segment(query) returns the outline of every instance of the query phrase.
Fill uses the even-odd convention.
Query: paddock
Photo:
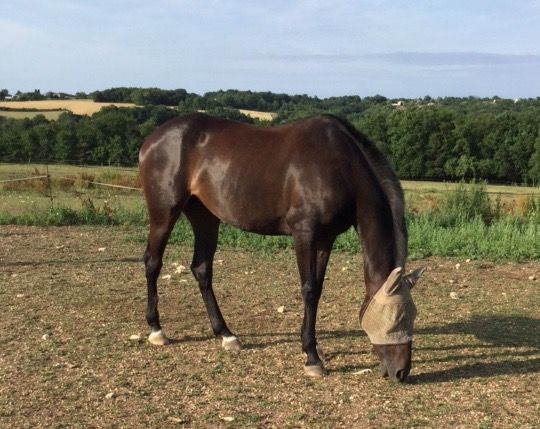
[[[216,255],[214,287],[225,317],[243,341],[244,351],[229,354],[214,340],[195,279],[179,266],[190,266],[192,248],[168,245],[160,281],[160,311],[173,343],[166,347],[155,347],[146,342],[147,326],[144,316],[146,291],[142,258],[144,243],[133,240],[136,235],[130,228],[65,227],[55,228],[0,226],[0,269],[2,311],[0,315],[0,426],[21,428],[50,427],[247,427],[434,427],[512,427],[531,428],[540,426],[537,394],[540,383],[540,290],[538,281],[540,262],[500,263],[452,258],[433,258],[409,261],[408,270],[424,265],[428,268],[414,293],[418,314],[415,330],[412,372],[406,385],[397,385],[381,378],[368,339],[361,330],[357,314],[363,295],[361,255],[333,252],[318,315],[318,335],[329,375],[321,379],[307,379],[298,363],[303,359],[299,341],[302,306],[293,251],[249,252],[220,249]]]

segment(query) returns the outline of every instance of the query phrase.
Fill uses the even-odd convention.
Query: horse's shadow
[[[444,335],[463,334],[474,335],[482,344],[453,344],[448,346],[434,347],[430,346],[426,347],[417,344],[417,350],[424,352],[431,351],[472,349],[485,348],[478,362],[470,363],[476,356],[466,355],[461,353],[449,354],[440,358],[428,359],[418,362],[455,362],[455,367],[448,369],[409,376],[409,382],[415,384],[447,382],[460,379],[479,378],[484,378],[502,375],[509,375],[535,373],[540,371],[540,320],[523,316],[507,316],[496,315],[492,316],[474,316],[468,320],[443,325],[427,327],[415,330],[416,335]],[[508,359],[501,360],[501,356],[508,356]]]
[[[442,335],[455,334],[471,334],[483,342],[489,343],[495,347],[530,347],[540,350],[540,319],[536,319],[523,316],[509,316],[495,315],[493,316],[473,316],[468,320],[437,326],[431,326],[415,330],[416,334]]]
[[[415,360],[417,367],[425,363],[439,363],[452,362],[455,366],[449,369],[421,373],[415,376],[414,371],[407,381],[412,384],[423,384],[448,382],[461,379],[478,378],[487,378],[500,375],[516,375],[540,372],[540,320],[523,316],[495,316],[474,316],[467,320],[441,325],[429,326],[415,330],[416,338],[414,349],[424,356],[431,351],[436,352],[445,351],[449,352],[432,358]],[[445,346],[422,346],[421,335],[473,335],[480,344],[452,344]],[[246,348],[264,348],[274,344],[294,342],[298,341],[296,333],[273,333],[274,340],[255,341]],[[319,332],[319,340],[332,338],[357,337],[361,341],[365,335],[361,330],[329,330]],[[350,366],[338,367],[333,370],[339,373],[354,372],[357,368]],[[463,350],[484,349],[480,356],[462,353]],[[248,335],[252,339],[272,336],[266,333],[253,333]],[[327,362],[337,355],[342,354],[344,350],[337,350],[326,356]],[[470,361],[478,357],[477,363]]]
[[[413,358],[413,366],[419,367],[425,363],[443,363],[452,362],[454,366],[449,369],[414,374],[414,368],[407,382],[413,384],[424,384],[449,382],[462,379],[479,378],[487,378],[502,375],[516,375],[540,372],[540,320],[523,316],[474,316],[467,320],[441,325],[423,327],[415,330],[415,339],[414,351],[424,357],[431,352],[448,352],[443,354],[439,353],[433,358]],[[243,348],[250,349],[260,349],[279,344],[299,342],[299,335],[295,332],[253,332],[244,334],[247,341]],[[480,341],[476,344],[455,344],[436,346],[422,345],[422,335],[472,335]],[[327,339],[356,338],[360,341],[367,341],[365,334],[359,330],[321,330],[318,336],[319,340]],[[347,374],[359,369],[350,365],[334,367],[333,372]],[[173,343],[188,341],[205,341],[211,338],[209,335],[199,337],[185,337],[181,340],[173,340]],[[332,361],[335,356],[354,352],[335,350],[325,355],[326,362]],[[464,350],[483,349],[481,355],[461,352]],[[377,366],[377,360],[374,356],[373,368]],[[477,362],[470,363],[477,357]]]

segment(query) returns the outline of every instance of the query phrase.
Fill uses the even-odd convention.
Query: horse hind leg
[[[150,228],[146,250],[144,254],[145,272],[147,283],[147,297],[146,318],[147,322],[151,329],[151,332],[148,338],[149,342],[156,345],[167,345],[169,342],[161,327],[159,318],[157,282],[163,263],[163,257],[169,236],[173,228],[181,213],[182,204],[178,204],[174,207],[165,209],[155,209],[160,206],[149,204],[150,222]]]
[[[237,337],[230,331],[223,317],[218,304],[212,287],[213,269],[213,259],[217,246],[219,225],[220,221],[197,200],[193,199],[186,207],[184,211],[192,226],[195,238],[194,253],[191,268],[193,274],[198,283],[199,287],[211,324],[212,329],[215,335],[222,338],[222,348],[229,351],[237,351],[241,350],[241,344]]]

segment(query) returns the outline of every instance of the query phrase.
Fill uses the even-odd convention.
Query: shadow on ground
[[[480,340],[495,346],[504,347],[529,347],[540,349],[540,319],[536,319],[523,316],[513,316],[495,315],[493,316],[474,316],[468,320],[445,325],[428,327],[415,331],[416,334],[444,335],[449,334],[471,334]]]
[[[416,384],[449,382],[461,379],[494,377],[495,376],[536,373],[540,372],[540,336],[536,333],[540,332],[540,320],[523,316],[512,316],[497,315],[493,316],[474,316],[467,320],[443,325],[426,327],[415,331],[415,335],[472,335],[479,340],[480,344],[451,344],[447,346],[427,347],[417,346],[422,352],[431,351],[449,351],[445,355],[423,360],[422,362],[453,362],[455,367],[438,371],[428,372],[416,375],[412,374],[408,382]],[[251,344],[247,344],[246,348],[264,348],[279,343],[299,342],[297,334],[292,332],[282,333],[249,333]],[[332,338],[354,337],[361,341],[365,340],[363,332],[358,330],[337,330],[333,331],[321,331],[317,337],[321,340]],[[333,371],[344,373],[355,371],[356,367],[338,368]],[[326,356],[328,362],[337,354],[347,354],[347,350],[340,350]],[[481,354],[462,353],[462,350],[484,349]],[[470,363],[472,358],[479,361]],[[252,341],[256,338],[263,341]]]
[[[540,320],[522,316],[474,316],[468,320],[442,325],[425,327],[415,331],[415,335],[472,335],[480,341],[474,344],[453,344],[437,346],[422,346],[420,340],[413,349],[424,353],[434,351],[434,358],[413,359],[413,366],[417,367],[426,363],[454,363],[454,368],[422,373],[415,375],[413,370],[408,382],[414,384],[441,383],[473,378],[485,378],[503,375],[530,374],[540,372],[540,335]],[[277,344],[301,342],[297,332],[252,332],[243,334],[245,341],[244,349],[263,349]],[[366,342],[365,354],[371,351],[364,333],[359,330],[321,330],[317,336],[324,346],[324,339],[341,338],[348,338]],[[173,344],[186,341],[209,341],[211,336],[185,337],[180,339],[172,340]],[[352,351],[342,349],[326,354],[325,359],[328,363],[337,355],[352,354]],[[347,373],[357,371],[357,367],[348,365],[334,368],[332,372]],[[482,353],[476,353],[480,348]],[[448,352],[441,355],[441,351]]]
[[[452,361],[457,365],[453,368],[410,376],[410,383],[436,383],[453,381],[463,379],[504,375],[540,373],[540,335],[540,320],[523,316],[515,316],[495,315],[493,316],[473,316],[471,319],[445,325],[427,327],[416,331],[416,335],[474,335],[482,344],[466,344],[435,347],[420,347],[421,351],[459,350],[486,349],[480,356],[460,353],[451,354],[435,360],[439,362],[447,362]],[[478,362],[471,363],[470,359],[478,358]],[[509,357],[502,361],[500,357]]]

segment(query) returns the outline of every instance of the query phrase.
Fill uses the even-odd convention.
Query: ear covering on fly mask
[[[416,316],[416,308],[412,299],[411,288],[414,283],[408,278],[402,276],[402,268],[398,267],[392,271],[383,285],[371,299],[362,317],[361,326],[367,334],[372,344],[377,345],[404,344],[412,340],[414,320]],[[414,281],[415,283],[422,271],[415,271]]]

